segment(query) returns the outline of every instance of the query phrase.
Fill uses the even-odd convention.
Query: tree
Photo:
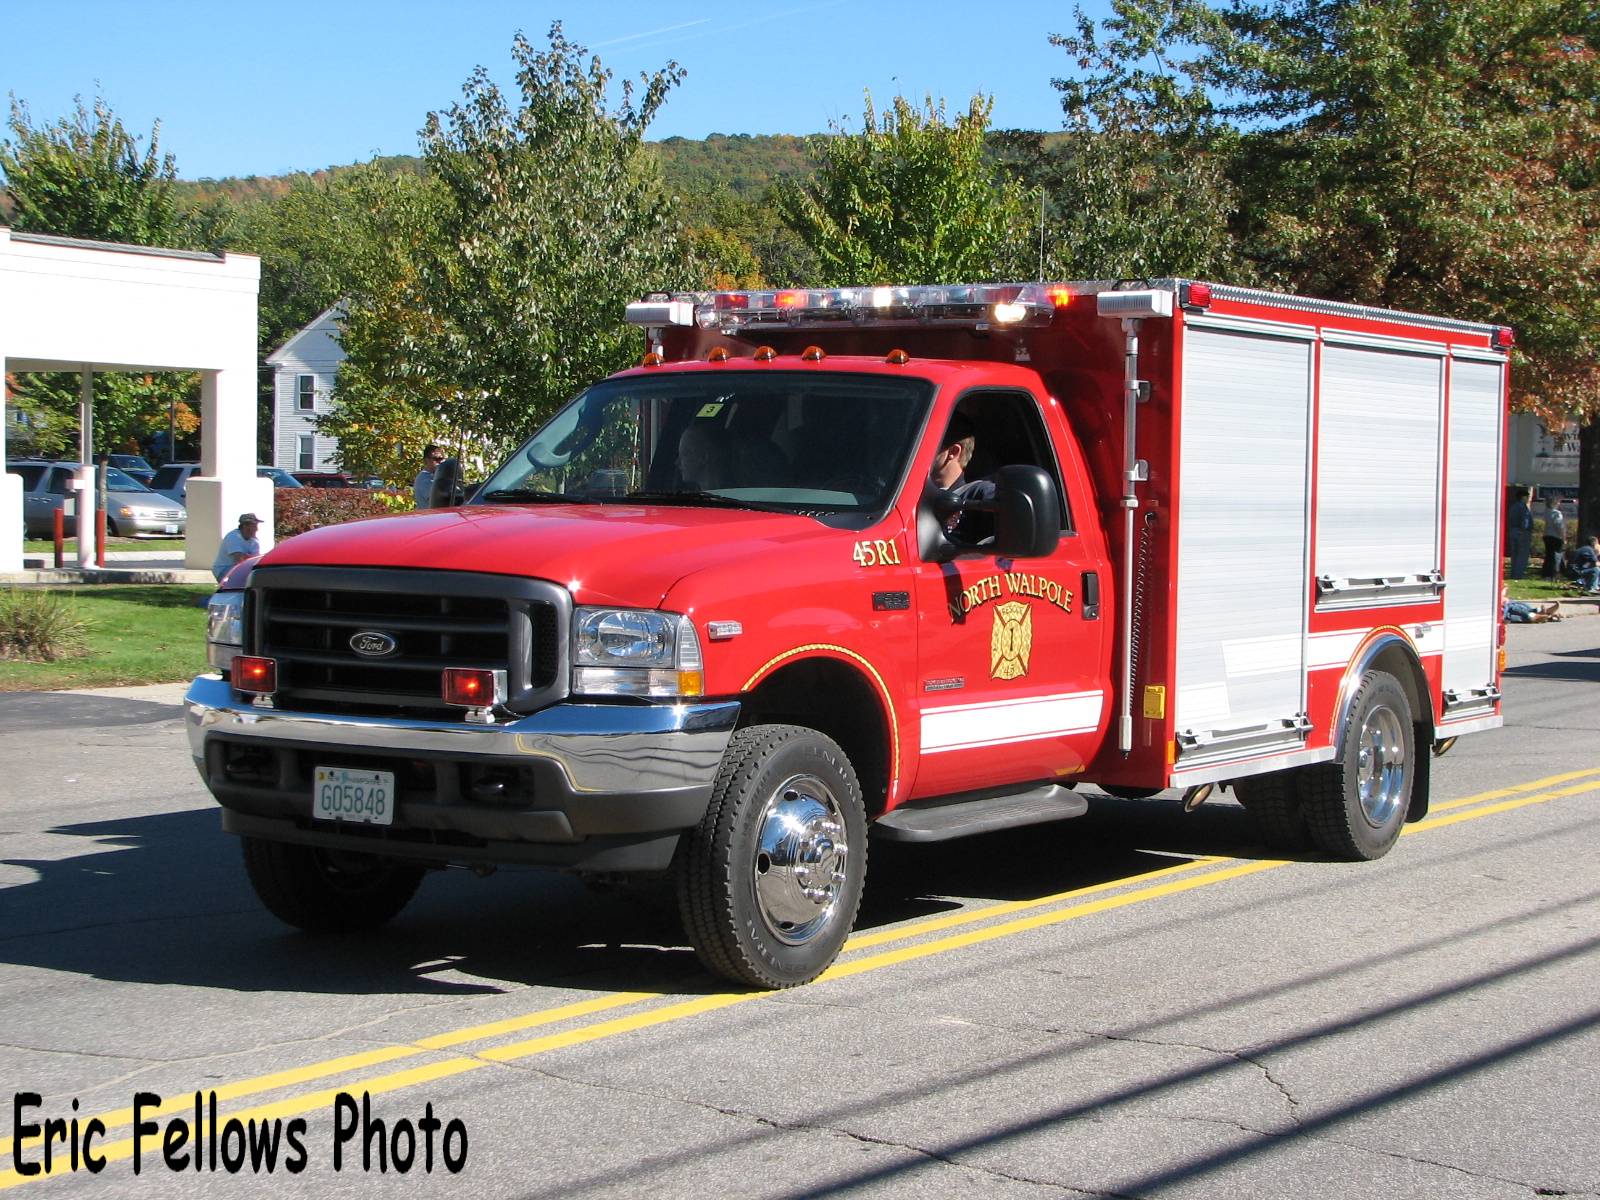
[[[880,117],[867,95],[861,133],[851,134],[841,128],[809,142],[816,173],[808,182],[781,182],[776,193],[780,213],[818,260],[820,277],[811,282],[828,285],[949,283],[1031,278],[1035,272],[1029,203],[1020,184],[994,167],[983,151],[993,101],[974,96],[966,112],[948,121],[944,105],[928,98],[920,109],[899,95]]]
[[[622,85],[620,102],[613,107],[608,95],[613,73],[564,36],[559,22],[550,28],[548,50],[538,51],[519,33],[513,46],[521,104],[513,110],[481,67],[467,80],[462,103],[428,117],[421,136],[426,166],[438,189],[437,225],[414,254],[416,296],[429,322],[425,337],[414,342],[413,366],[441,392],[449,394],[450,422],[509,445],[587,384],[632,362],[640,352],[639,336],[623,320],[625,304],[647,292],[689,285],[691,276],[656,158],[643,150],[643,133],[682,72],[675,64]]]
[[[11,136],[0,143],[0,170],[4,173],[14,229],[95,240],[178,248],[211,248],[227,238],[232,228],[232,212],[225,203],[212,203],[197,211],[183,210],[174,199],[175,161],[159,149],[159,121],[154,124],[146,146],[129,133],[102,96],[88,109],[80,97],[71,116],[36,126],[26,104],[13,97],[8,125]],[[164,427],[173,408],[194,404],[199,384],[193,373],[162,373],[153,375],[99,374],[95,381],[96,442],[102,448],[137,451],[151,431]],[[60,373],[18,374],[13,399],[40,453],[69,454],[76,432],[80,385],[77,375]]]
[[[1600,408],[1600,11],[1579,0],[1455,0],[1449,5],[1403,0],[1242,0],[1221,11],[1200,0],[1114,0],[1114,16],[1098,26],[1111,50],[1068,93],[1146,113],[1164,105],[1181,112],[1193,145],[1225,157],[1239,199],[1232,229],[1262,280],[1329,298],[1425,311],[1518,326],[1513,382],[1521,403],[1554,420]],[[1600,477],[1585,479],[1589,519],[1600,515]]]

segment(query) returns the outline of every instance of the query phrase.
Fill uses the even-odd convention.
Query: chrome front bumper
[[[510,861],[597,870],[659,869],[668,863],[679,832],[700,821],[741,706],[735,702],[647,705],[563,703],[502,724],[480,725],[263,709],[241,699],[216,675],[197,678],[185,698],[187,732],[196,767],[225,811],[224,826],[247,835],[430,860],[476,862]],[[392,827],[312,821],[310,776],[313,764],[391,770],[397,774],[397,810]]]

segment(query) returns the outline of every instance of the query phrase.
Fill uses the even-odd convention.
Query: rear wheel
[[[284,922],[309,932],[328,933],[369,930],[385,924],[403,909],[419,886],[424,868],[365,854],[329,850],[244,837],[243,854],[248,877],[262,905]]]
[[[849,760],[835,742],[812,729],[786,725],[759,725],[735,732],[725,752],[705,818],[683,836],[674,865],[675,886],[684,927],[701,961],[712,971],[736,982],[764,988],[785,988],[811,981],[832,963],[854,923],[866,872],[866,827],[860,787]]]
[[[1295,775],[1286,771],[1244,778],[1233,782],[1234,795],[1255,821],[1263,842],[1270,850],[1282,852],[1299,852],[1309,848],[1312,840]]]
[[[1409,808],[1416,772],[1414,723],[1405,691],[1392,675],[1374,670],[1365,675],[1355,693],[1336,760],[1301,770],[1300,787],[1310,834],[1320,849],[1333,856],[1350,861],[1378,859],[1387,853],[1399,836]]]

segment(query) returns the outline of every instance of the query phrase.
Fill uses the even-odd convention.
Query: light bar
[[[887,286],[853,288],[754,290],[707,293],[656,294],[627,306],[627,321],[638,326],[695,325],[728,334],[759,328],[847,328],[853,326],[956,326],[981,329],[1048,326],[1056,310],[1066,308],[1074,297],[1070,285],[1059,283],[1011,283],[1007,284]]]

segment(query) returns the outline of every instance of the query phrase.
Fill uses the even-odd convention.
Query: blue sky
[[[882,103],[897,92],[919,99],[927,92],[961,108],[976,91],[994,96],[995,127],[1057,130],[1062,116],[1051,79],[1072,69],[1065,53],[1048,45],[1048,34],[1072,30],[1072,3],[1029,0],[983,3],[936,0],[774,0],[669,5],[626,2],[512,3],[495,0],[334,0],[263,3],[228,0],[3,0],[0,18],[8,48],[0,58],[0,90],[27,102],[37,124],[66,114],[79,93],[89,100],[100,91],[133,133],[146,134],[159,117],[162,149],[175,153],[181,178],[284,173],[358,161],[376,154],[413,154],[426,112],[449,106],[475,65],[485,65],[504,88],[512,84],[509,49],[518,28],[539,44],[552,20],[563,20],[568,37],[589,47],[621,78],[677,60],[689,72],[649,131],[652,138],[730,133],[812,133],[843,119],[859,127],[864,88]],[[1090,12],[1105,12],[1108,0],[1086,0]]]

